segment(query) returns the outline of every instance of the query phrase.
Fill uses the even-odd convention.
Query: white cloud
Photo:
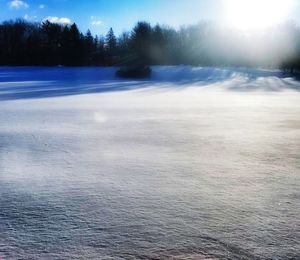
[[[31,16],[27,14],[25,14],[24,17],[25,20],[36,21],[38,21],[37,18],[36,14],[35,16]]]
[[[92,21],[91,24],[91,25],[95,26],[99,26],[103,23],[102,22],[101,20],[94,20],[96,21]]]
[[[98,26],[102,25],[103,22],[95,17],[96,16],[92,16],[90,17],[91,21],[91,25],[94,26]]]
[[[40,4],[39,7],[40,9],[44,9],[46,6],[44,4]]]
[[[13,0],[9,2],[8,5],[11,9],[18,9],[25,8],[25,9],[29,7],[29,6],[26,2],[19,0]]]
[[[63,17],[48,16],[50,17],[46,17],[43,21],[47,21],[47,20],[52,23],[54,23],[66,25],[71,24],[72,22],[69,18]]]

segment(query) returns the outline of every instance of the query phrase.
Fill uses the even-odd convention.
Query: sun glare
[[[284,21],[287,17],[292,8],[293,0],[225,0],[227,12],[226,13],[227,19],[229,24],[237,28],[244,30],[253,30],[262,29],[267,27]]]

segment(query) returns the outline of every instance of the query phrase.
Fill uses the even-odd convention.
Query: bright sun
[[[287,19],[288,15],[292,8],[293,0],[225,0],[226,6],[226,18],[229,24],[243,30],[253,30],[262,29],[271,25],[279,23]]]

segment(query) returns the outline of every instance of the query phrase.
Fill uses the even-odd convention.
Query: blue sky
[[[202,20],[208,20],[221,22],[226,20],[226,1],[235,1],[233,0],[47,0],[0,0],[0,21],[21,17],[33,21],[41,21],[46,18],[53,21],[65,23],[70,22],[76,22],[81,30],[84,32],[89,28],[95,34],[105,34],[110,27],[113,27],[116,33],[118,34],[125,30],[129,30],[138,20],[145,20],[154,24],[158,23],[162,24],[166,24],[177,28],[181,25],[191,24],[196,23]],[[296,20],[300,17],[300,1],[292,0],[297,2],[289,12],[286,18]],[[258,3],[254,8],[259,8]]]

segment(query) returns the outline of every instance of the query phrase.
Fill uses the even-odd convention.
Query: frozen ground
[[[0,68],[0,258],[9,259],[300,259],[300,83],[275,71],[242,70],[178,67],[156,67],[154,73],[153,80],[141,82],[115,80],[112,69],[88,68]]]

